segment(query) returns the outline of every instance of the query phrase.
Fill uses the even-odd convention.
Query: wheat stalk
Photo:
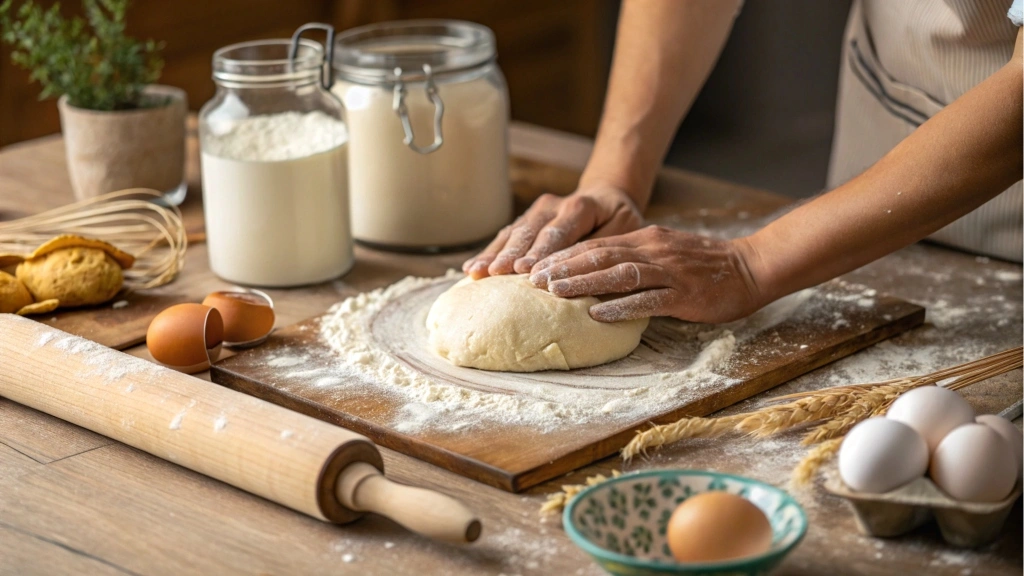
[[[540,509],[541,515],[561,512],[570,500],[587,487],[595,485],[610,479],[603,475],[599,474],[585,479],[585,484],[562,485],[561,491],[549,495],[547,499],[542,505]],[[621,476],[622,472],[618,470],[612,470],[610,478],[616,478]]]
[[[146,189],[130,189],[88,199],[25,218],[0,223],[0,253],[27,255],[44,242],[59,234],[73,234],[106,241],[135,256],[135,265],[124,273],[126,287],[130,290],[146,289],[163,285],[174,279],[182,267],[188,243],[180,211],[175,207],[168,207],[155,203],[162,195],[158,192]]]
[[[731,434],[744,435],[760,438],[772,435],[799,425],[827,418],[838,408],[848,402],[851,393],[845,392],[829,393],[802,398],[786,404],[776,405],[754,412],[716,418],[685,418],[673,423],[653,427],[638,433],[622,451],[622,457],[627,461],[638,454],[646,454],[648,450],[685,439],[714,438]]]
[[[807,453],[794,469],[792,473],[792,484],[799,486],[803,486],[809,483],[823,464],[831,459],[837,452],[842,442],[842,438],[834,438],[825,441],[810,449]]]
[[[802,443],[806,445],[814,444],[843,435],[856,424],[874,412],[884,404],[886,408],[901,395],[911,389],[932,384],[913,381],[895,385],[882,385],[867,390],[842,411],[834,415],[833,419],[827,421],[811,429],[803,438]]]
[[[1019,347],[984,358],[921,376],[900,378],[877,383],[850,385],[788,395],[777,398],[775,402],[790,401],[782,404],[773,404],[753,412],[716,418],[685,418],[669,424],[657,425],[638,433],[621,452],[623,459],[627,461],[639,454],[646,454],[649,449],[691,438],[713,438],[731,434],[764,437],[823,420],[827,421],[811,429],[802,440],[807,445],[841,437],[858,422],[874,414],[883,413],[902,394],[912,389],[953,379],[944,386],[955,391],[999,374],[1021,367],[1024,348]]]

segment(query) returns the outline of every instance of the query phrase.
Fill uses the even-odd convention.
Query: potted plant
[[[41,98],[57,97],[72,186],[76,196],[82,199],[126,188],[145,187],[165,192],[167,201],[178,205],[185,196],[184,170],[187,103],[185,94],[181,89],[153,84],[159,77],[163,63],[159,56],[160,45],[152,41],[143,42],[125,35],[125,21],[129,0],[83,0],[85,19],[61,16],[59,3],[45,9],[31,0],[15,4],[14,0],[4,0],[0,5],[0,39],[12,46],[12,59],[16,64],[29,70],[32,79],[42,85]]]

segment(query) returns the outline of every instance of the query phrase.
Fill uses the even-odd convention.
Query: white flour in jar
[[[337,277],[347,271],[353,263],[347,188],[347,132],[343,123],[321,112],[287,112],[277,114],[249,117],[229,124],[219,133],[217,124],[210,125],[213,131],[203,137],[202,169],[207,239],[211,269],[222,279],[241,284],[281,287],[315,283]]]
[[[345,103],[347,124],[351,134],[350,159],[350,192],[352,200],[353,234],[359,240],[387,246],[422,248],[465,245],[489,238],[511,220],[513,207],[508,175],[507,140],[508,105],[503,91],[484,77],[464,82],[441,82],[437,89],[445,108],[442,127],[444,144],[429,155],[416,152],[404,145],[402,124],[393,109],[393,97],[390,90],[338,80],[332,91]],[[434,105],[428,101],[421,84],[409,84],[405,101],[417,144],[424,147],[433,141]]]

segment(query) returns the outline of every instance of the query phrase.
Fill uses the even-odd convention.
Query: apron
[[[927,119],[1002,67],[1011,58],[1017,29],[1005,16],[1010,0],[854,0],[847,26],[842,59],[834,137],[827,186],[837,187],[870,167]],[[997,197],[932,235],[931,240],[951,247],[1021,263],[1022,259],[1022,229],[1024,225],[1024,202],[1020,181]]]

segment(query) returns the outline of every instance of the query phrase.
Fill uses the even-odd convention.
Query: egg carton
[[[999,502],[985,503],[957,501],[949,497],[928,478],[921,477],[895,490],[881,494],[862,493],[851,491],[839,478],[833,478],[824,485],[827,491],[846,500],[855,513],[859,530],[866,535],[877,537],[893,537],[902,535],[919,527],[934,517],[946,542],[954,546],[972,548],[990,543],[998,537],[1007,518],[1023,490],[1019,480],[1010,495]]]

